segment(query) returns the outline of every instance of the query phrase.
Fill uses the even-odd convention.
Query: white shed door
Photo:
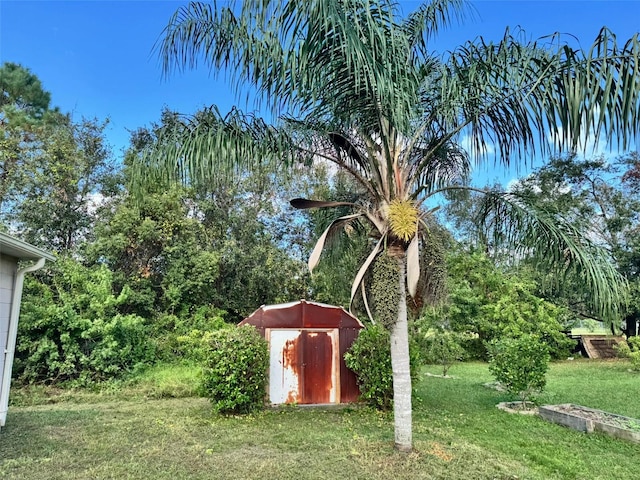
[[[337,329],[304,329],[298,330],[276,329],[270,329],[269,334],[270,353],[269,394],[269,401],[273,404],[291,403],[308,404],[334,403],[339,401],[339,363],[337,357],[339,350]]]

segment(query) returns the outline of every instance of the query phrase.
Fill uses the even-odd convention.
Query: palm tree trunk
[[[409,453],[412,449],[412,408],[411,397],[412,389],[410,371],[410,365],[407,312],[405,280],[405,251],[393,255],[399,263],[399,280],[400,296],[398,306],[398,315],[397,320],[391,331],[390,337],[391,345],[391,356],[393,381],[395,447],[400,451]]]

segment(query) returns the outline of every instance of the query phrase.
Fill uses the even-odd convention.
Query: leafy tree
[[[423,337],[419,341],[421,348],[422,357],[425,363],[430,364],[442,365],[442,374],[445,378],[450,368],[455,362],[463,359],[466,354],[460,342],[460,335],[454,332],[440,328],[438,329],[433,329],[425,333]]]
[[[417,328],[427,331],[432,327],[443,328],[466,336],[460,340],[471,358],[487,359],[486,343],[505,337],[514,338],[533,333],[545,344],[554,358],[567,358],[576,342],[567,337],[564,333],[570,326],[566,323],[569,319],[565,310],[534,294],[537,285],[517,271],[506,272],[498,268],[484,253],[460,251],[449,253],[448,263],[448,275],[447,299],[440,307],[426,310],[417,322]]]
[[[405,16],[396,2],[381,0],[324,0],[304,2],[246,1],[239,5],[221,6],[195,2],[176,11],[158,45],[166,73],[204,63],[213,71],[227,71],[240,91],[244,85],[255,89],[276,120],[275,124],[235,111],[224,117],[213,107],[206,116],[182,117],[177,128],[166,129],[163,140],[139,162],[136,178],[141,182],[159,179],[192,182],[228,179],[245,171],[321,159],[347,171],[365,194],[356,202],[323,202],[298,199],[291,203],[298,208],[351,206],[353,213],[336,219],[326,234],[360,220],[371,223],[371,252],[356,275],[352,290],[352,299],[370,265],[379,254],[389,255],[398,262],[398,287],[397,321],[391,332],[396,446],[405,452],[411,449],[411,386],[408,345],[406,287],[411,295],[417,292],[419,247],[429,236],[432,213],[426,202],[444,189],[458,189],[468,170],[468,152],[482,160],[491,141],[502,165],[520,161],[535,152],[577,148],[582,138],[593,133],[626,148],[638,127],[640,85],[636,73],[640,46],[636,36],[620,48],[613,34],[603,28],[590,50],[574,49],[558,38],[531,43],[508,31],[498,43],[477,39],[442,57],[431,52],[430,39],[464,11],[464,1],[438,0],[420,5],[416,11]],[[580,272],[601,310],[611,312],[617,300],[616,275],[570,226],[558,228],[556,220],[530,207],[514,194],[488,194],[483,212],[501,244],[513,246],[515,258],[534,253],[541,262]],[[323,234],[309,261],[315,267],[327,235]],[[463,136],[470,138],[470,153],[459,147]]]
[[[181,193],[177,188],[164,192],[146,195],[143,202],[136,202],[125,192],[121,195],[113,198],[101,210],[100,217],[95,230],[97,240],[86,247],[86,254],[88,261],[104,263],[115,275],[117,292],[127,286],[133,293],[128,299],[127,311],[151,318],[157,310],[176,314],[182,307],[188,311],[193,304],[202,305],[209,303],[207,299],[218,278],[219,256],[205,247],[206,233],[199,221],[188,217],[188,207],[181,199]]]
[[[631,299],[626,308],[624,314],[629,324],[635,323],[640,317],[636,304],[636,278],[640,268],[640,245],[638,241],[638,223],[640,219],[640,193],[632,174],[639,160],[637,153],[631,153],[613,161],[600,157],[589,159],[582,159],[573,154],[552,158],[549,163],[518,182],[513,188],[550,213],[581,228],[588,236],[604,247],[618,270],[632,284]],[[543,273],[537,272],[542,293],[560,304],[566,305],[574,314],[577,319],[590,319],[603,320],[590,307],[587,299],[590,294],[578,282],[566,283],[560,291],[556,280]]]
[[[50,93],[44,90],[39,79],[27,69],[15,63],[5,63],[0,69],[0,162],[0,215],[3,221],[30,243],[63,253],[75,251],[80,241],[87,240],[93,218],[94,200],[101,197],[106,182],[112,175],[109,150],[104,138],[104,130],[107,124],[94,119],[74,122],[71,117],[49,107]]]
[[[76,124],[68,118],[62,118],[59,122],[42,127],[39,132],[39,145],[37,151],[33,152],[29,164],[23,166],[21,190],[10,218],[25,240],[35,245],[62,253],[76,252],[81,243],[90,240],[96,207],[104,197],[105,189],[109,184],[114,171],[109,149],[105,142],[104,133],[107,123],[84,119]]]
[[[28,69],[18,64],[6,62],[0,68],[0,214],[4,215],[5,211],[15,198],[15,192],[21,185],[22,170],[30,164],[32,152],[36,150],[38,145],[37,135],[44,124],[52,120],[49,108],[50,100],[50,93],[44,90],[40,80]]]
[[[229,322],[241,319],[263,304],[290,301],[304,296],[304,283],[297,281],[306,274],[301,261],[287,253],[289,242],[285,228],[279,231],[270,227],[283,215],[273,204],[274,193],[265,190],[264,175],[248,175],[236,184],[218,188],[183,188],[152,185],[145,189],[144,195],[134,196],[125,189],[110,198],[99,211],[99,218],[95,230],[96,240],[85,248],[87,261],[104,263],[114,272],[119,289],[127,285],[131,288],[129,311],[151,318],[162,312],[180,319],[186,319],[202,306],[224,308]],[[125,160],[126,165],[131,163],[141,145],[153,140],[154,130],[140,130],[133,135],[132,146]],[[162,123],[167,124],[173,120],[170,112],[163,112]],[[123,175],[128,176],[127,166]]]
[[[50,99],[50,93],[44,90],[40,80],[28,69],[18,64],[6,62],[0,68],[0,107],[3,111],[3,115],[5,116],[22,112],[25,116],[35,119],[42,118],[45,112],[49,109]]]

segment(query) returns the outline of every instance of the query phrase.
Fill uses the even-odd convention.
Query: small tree
[[[490,357],[489,370],[499,383],[504,386],[509,393],[519,396],[522,402],[522,407],[525,408],[527,400],[531,398],[533,393],[541,391],[546,386],[546,374],[550,358],[547,346],[541,342],[537,336],[531,335],[523,335],[517,339],[505,338],[492,342],[488,347]]]
[[[430,364],[442,365],[442,375],[447,376],[448,371],[455,362],[463,359],[465,354],[464,350],[460,343],[459,334],[441,329],[427,332],[421,342],[421,352],[425,363]]]
[[[210,349],[206,357],[203,373],[202,389],[205,396],[211,400],[214,410],[220,413],[248,413],[263,407],[266,393],[267,373],[269,360],[267,343],[251,325],[212,332],[210,343]]]

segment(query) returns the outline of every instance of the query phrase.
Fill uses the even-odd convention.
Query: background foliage
[[[83,384],[117,378],[154,363],[201,361],[206,351],[202,341],[207,335],[243,318],[261,305],[306,298],[347,307],[351,280],[369,250],[368,229],[356,221],[327,241],[331,246],[311,277],[305,264],[314,240],[324,231],[336,213],[324,210],[292,211],[286,201],[297,196],[354,203],[362,193],[348,176],[335,172],[322,163],[302,165],[292,173],[276,177],[265,172],[237,172],[233,183],[201,182],[184,187],[149,185],[135,197],[129,191],[131,165],[148,145],[160,141],[159,131],[177,126],[178,115],[164,110],[156,123],[133,132],[123,163],[117,162],[104,137],[108,122],[100,119],[77,119],[50,105],[50,96],[34,73],[21,65],[6,63],[0,67],[0,228],[60,256],[37,275],[28,275],[24,293],[15,372],[20,381]],[[445,209],[438,221],[453,228],[453,237],[435,224],[430,226],[431,236],[422,239],[420,296],[410,305],[415,335],[435,329],[458,337],[468,357],[488,359],[486,342],[505,337],[538,336],[554,358],[565,358],[575,346],[564,333],[574,325],[601,320],[589,308],[582,284],[571,277],[561,282],[495,248],[476,226],[480,203],[475,195],[461,195]],[[557,157],[513,186],[514,191],[553,215],[567,219],[606,246],[618,271],[628,279],[632,291],[621,323],[631,335],[639,318],[637,274],[640,264],[638,237],[640,162],[636,153],[612,160],[601,158]],[[396,289],[381,259],[366,280],[374,318],[389,324],[393,321]],[[354,307],[360,318],[367,318],[362,301],[357,297]],[[385,391],[382,373],[371,388]],[[389,405],[383,394],[374,403]],[[372,338],[368,347],[378,355]]]

